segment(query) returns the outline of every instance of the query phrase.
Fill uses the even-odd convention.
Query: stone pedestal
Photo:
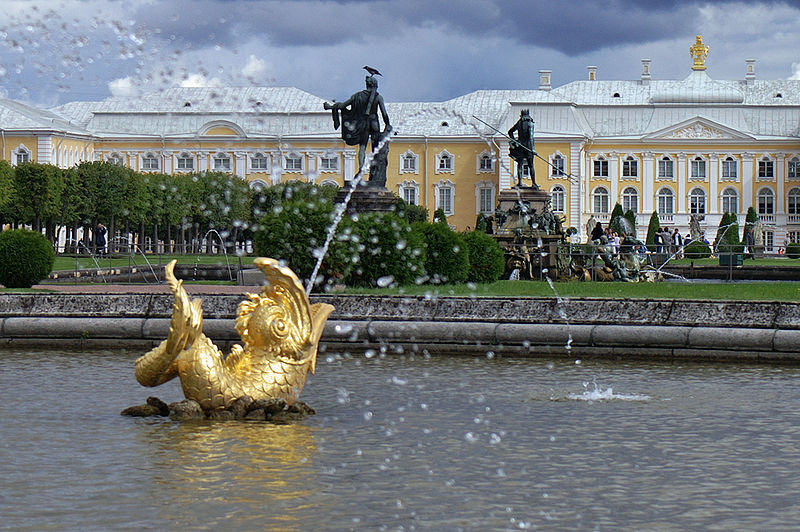
[[[346,207],[346,214],[373,212],[393,212],[398,198],[385,187],[373,186],[367,184],[359,186],[354,190]],[[344,202],[350,190],[349,188],[344,188],[338,192],[334,202],[339,204]]]

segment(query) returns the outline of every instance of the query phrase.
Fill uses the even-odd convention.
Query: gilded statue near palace
[[[171,261],[166,267],[166,280],[175,297],[168,338],[135,362],[135,372],[138,382],[145,386],[156,386],[179,376],[186,399],[193,399],[207,412],[226,408],[239,398],[247,396],[253,399],[283,399],[289,404],[294,403],[303,389],[308,371],[314,373],[319,340],[328,317],[335,307],[322,303],[311,305],[303,286],[292,270],[269,258],[256,258],[254,264],[264,272],[267,281],[260,294],[246,294],[247,299],[239,304],[235,325],[244,345],[235,345],[226,357],[203,332],[202,300],[190,298],[173,271],[176,261]]]

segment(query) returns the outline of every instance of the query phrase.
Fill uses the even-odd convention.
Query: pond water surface
[[[0,527],[15,530],[137,529],[258,530],[520,530],[784,530],[800,528],[800,368],[781,367],[491,358],[323,355],[302,396],[319,414],[293,425],[239,422],[192,423],[122,417],[119,412],[153,394],[169,402],[183,398],[177,381],[152,390],[137,385],[132,372],[136,353],[98,351],[75,353],[0,350],[0,427]]]

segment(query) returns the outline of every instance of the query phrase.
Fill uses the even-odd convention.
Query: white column
[[[209,168],[208,160],[209,152],[205,150],[197,150],[197,168],[198,172],[203,172],[208,170]]]
[[[711,153],[709,160],[709,189],[706,208],[708,213],[714,213],[718,212],[718,207],[719,203],[718,198],[718,187],[720,163],[719,153]]]
[[[687,175],[686,160],[687,158],[685,153],[679,153],[677,159],[678,170],[677,177],[677,189],[676,193],[677,197],[676,213],[682,213],[686,212],[686,187]]]
[[[281,181],[283,169],[283,161],[282,154],[280,150],[270,150],[271,166],[271,177],[273,185],[280,183]]]
[[[349,183],[355,177],[356,171],[356,158],[357,152],[354,150],[348,150],[343,151],[343,179],[344,183]],[[418,158],[418,166],[421,161]]]
[[[776,153],[775,169],[776,175],[775,175],[777,184],[776,191],[777,189],[776,198],[776,214],[781,215],[785,213],[785,199],[784,195],[785,185],[785,153]]]
[[[742,181],[742,199],[741,212],[746,212],[749,207],[753,205],[753,195],[754,179],[753,175],[754,171],[754,154],[748,152],[742,154],[742,173],[741,177]]]
[[[243,179],[246,177],[247,157],[247,152],[234,152],[234,157],[235,175]]]
[[[571,142],[570,147],[569,165],[568,172],[575,178],[570,180],[570,184],[568,189],[569,199],[569,216],[568,225],[576,227],[582,227],[581,198],[581,147],[579,142]]]
[[[499,174],[499,189],[501,190],[510,189],[516,182],[516,174],[514,173],[514,163],[508,154],[509,150],[509,142],[506,140],[498,140],[498,146],[499,152],[498,156]]]
[[[642,213],[648,213],[653,211],[655,179],[655,175],[654,152],[643,152],[641,179],[642,193],[642,203],[641,205]]]
[[[609,170],[610,192],[610,202],[609,209],[612,210],[617,202],[620,202],[619,194],[620,164],[619,165],[620,153],[612,152],[609,158]]]
[[[37,162],[41,164],[52,164],[52,136],[40,136],[37,140],[38,144],[37,151]]]
[[[165,150],[161,152],[162,168],[162,172],[169,175],[173,173],[173,165],[174,151]]]

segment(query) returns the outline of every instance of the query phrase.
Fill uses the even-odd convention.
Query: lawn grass
[[[800,282],[740,282],[736,283],[670,282],[648,283],[598,282],[567,282],[554,284],[554,289],[561,298],[593,298],[667,299],[736,300],[782,301],[800,301]],[[353,294],[386,295],[464,296],[471,297],[554,297],[554,291],[546,281],[498,281],[490,284],[475,284],[433,286],[429,285],[376,289],[347,289],[342,293]]]
[[[119,255],[112,257],[96,257],[96,261],[90,256],[70,256],[56,255],[53,271],[73,271],[77,269],[116,268],[132,266],[140,268],[147,268],[149,264],[153,266],[162,266],[175,259],[181,264],[225,265],[238,266],[239,258],[233,255],[227,255],[227,264],[225,255],[191,255],[169,254],[146,254],[147,259],[140,254],[135,256]],[[253,257],[242,257],[242,264],[246,267],[251,266]]]

